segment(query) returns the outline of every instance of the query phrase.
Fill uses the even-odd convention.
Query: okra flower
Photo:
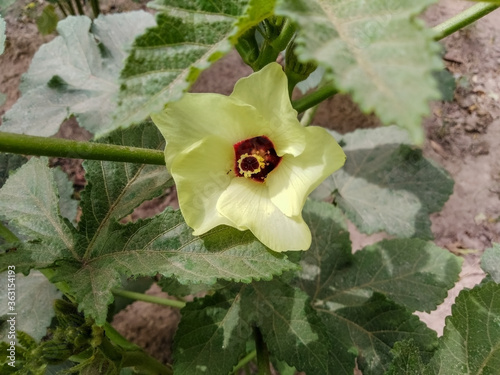
[[[318,127],[302,127],[297,119],[297,112],[293,109],[288,94],[287,79],[279,64],[273,63],[237,82],[230,96],[215,94],[185,94],[181,100],[168,104],[162,112],[152,115],[152,119],[162,133],[166,141],[165,158],[167,167],[176,182],[180,208],[187,224],[194,229],[194,235],[200,235],[219,225],[227,225],[242,230],[250,230],[261,242],[274,251],[307,250],[311,244],[311,233],[301,214],[307,196],[328,176],[344,164],[346,156],[335,140],[325,129]]]

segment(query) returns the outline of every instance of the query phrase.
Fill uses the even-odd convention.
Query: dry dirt
[[[465,258],[464,266],[459,283],[451,290],[445,303],[431,314],[417,314],[432,328],[442,335],[445,316],[450,314],[451,305],[460,289],[474,286],[484,277],[478,265],[481,253],[494,242],[500,242],[500,45],[500,10],[497,10],[466,29],[445,38],[442,42],[445,51],[444,62],[458,83],[453,102],[432,102],[431,114],[425,121],[427,140],[424,147],[424,154],[445,167],[455,180],[454,192],[442,211],[432,215],[432,228],[437,244]],[[0,116],[20,97],[17,88],[21,74],[27,70],[30,60],[40,44],[49,41],[52,37],[40,37],[32,20],[25,13],[21,5],[7,15],[7,41],[5,53],[0,58],[0,92],[7,93],[7,100],[0,108]],[[147,351],[162,361],[169,360],[171,338],[179,317],[178,312],[168,308],[140,302],[136,302],[117,315],[113,323],[126,337],[145,347]],[[314,123],[331,128],[343,133],[357,128],[379,126],[378,120],[372,115],[364,116],[347,96],[340,95],[323,102],[317,113]],[[237,79],[250,73],[250,69],[242,63],[237,54],[232,53],[202,75],[192,91],[230,93]],[[469,1],[441,0],[438,5],[431,7],[423,16],[428,25],[433,26],[472,5]],[[55,159],[52,164],[62,165],[72,178],[77,189],[82,189],[84,182],[80,162]],[[176,205],[175,191],[167,197],[145,204],[135,215],[140,217],[146,216],[167,205]],[[384,237],[384,233],[371,236],[362,235],[351,225],[353,248],[359,249]],[[88,139],[88,134],[70,122],[60,131],[59,136]],[[127,10],[144,6],[123,0],[107,2],[108,9]],[[155,287],[147,293],[160,294],[159,288]]]

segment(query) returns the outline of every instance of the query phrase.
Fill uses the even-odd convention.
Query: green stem
[[[12,232],[0,221],[0,237],[2,237],[7,243],[11,243],[19,241],[19,240],[16,235]]]
[[[18,154],[24,154],[44,156],[87,159],[94,160],[102,160],[146,164],[165,165],[164,156],[163,151],[149,149],[132,147],[98,143],[76,141],[57,138],[49,138],[0,132],[0,152],[6,152]]]
[[[262,334],[259,329],[255,326],[254,332],[256,347],[257,359],[258,371],[258,375],[272,375],[270,369],[269,353],[266,345],[263,339]]]
[[[294,35],[295,31],[295,27],[292,22],[288,19],[286,19],[283,27],[278,37],[272,42],[274,49],[278,50],[278,52],[284,51],[290,41]]]
[[[436,26],[432,29],[435,33],[434,40],[440,40],[470,24],[486,15],[496,9],[500,7],[500,5],[490,3],[482,2],[477,4],[476,4],[457,15]]]
[[[314,92],[292,102],[293,107],[297,110],[297,112],[301,113],[314,106],[320,103],[324,100],[334,95],[338,92],[337,89],[330,85],[327,85],[320,88]]]
[[[94,18],[96,18],[98,17],[100,13],[99,0],[91,0],[91,4],[94,16]]]
[[[234,366],[232,373],[233,374],[237,373],[238,371],[239,370],[244,367],[257,356],[257,354],[256,350],[253,350],[253,351],[247,354],[244,358],[239,361],[237,365]]]
[[[153,296],[135,292],[133,292],[121,289],[112,289],[112,294],[126,298],[147,302],[154,303],[166,306],[178,308],[183,308],[186,304],[183,302],[160,297]]]

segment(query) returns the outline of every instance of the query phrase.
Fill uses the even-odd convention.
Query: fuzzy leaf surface
[[[500,366],[500,285],[493,282],[489,282],[471,289],[461,291],[452,308],[452,315],[446,318],[446,324],[443,335],[440,339],[438,349],[429,366],[426,374],[449,375],[497,374]]]
[[[54,285],[50,283],[44,275],[38,271],[31,271],[29,275],[25,276],[18,274],[15,277],[16,288],[18,292],[16,300],[16,305],[15,309],[18,315],[29,317],[29,319],[18,319],[16,322],[16,330],[25,332],[38,341],[47,334],[47,327],[49,327],[52,319],[55,315],[53,303],[55,299],[61,298],[62,294]],[[0,285],[0,316],[2,320],[9,319],[8,314],[7,283],[5,282]],[[0,332],[0,338],[6,338],[8,325],[4,323]],[[3,280],[7,280],[7,272],[2,272],[0,276]]]
[[[375,111],[385,125],[396,124],[408,130],[416,143],[422,143],[424,138],[421,120],[428,112],[428,100],[439,98],[439,93],[431,73],[443,66],[436,53],[439,49],[430,31],[424,29],[421,23],[415,17],[436,0],[415,1],[411,0],[394,1],[390,0],[371,1],[359,0],[279,0],[275,14],[286,16],[298,24],[297,56],[304,61],[315,61],[326,69],[340,90],[349,93],[365,112]]]
[[[86,160],[84,165],[88,185],[82,193],[82,215],[79,225],[79,230],[85,237],[79,245],[82,257],[87,257],[102,250],[102,246],[107,242],[108,230],[109,225],[114,221],[122,219],[129,214],[143,202],[161,195],[172,183],[171,177],[164,166]],[[123,130],[119,129],[99,142],[160,150],[164,148],[164,139],[152,123],[147,122],[140,125]]]
[[[395,343],[392,353],[394,355],[394,359],[391,363],[389,371],[384,375],[419,375],[424,373],[425,366],[422,360],[420,351],[417,345],[414,344],[413,341],[403,341]]]
[[[324,323],[331,340],[335,340],[334,353],[341,355],[356,353],[358,363],[364,374],[380,374],[387,370],[392,358],[391,350],[395,342],[412,339],[422,355],[428,357],[437,343],[436,335],[417,319],[410,311],[423,305],[432,308],[445,298],[446,292],[458,277],[460,261],[448,256],[445,251],[419,239],[399,239],[383,241],[352,254],[346,225],[339,209],[324,203],[314,202],[322,207],[321,215],[320,226],[311,226],[313,241],[311,249],[304,254],[301,263],[302,271],[299,275],[298,284],[312,299],[312,305]],[[311,213],[306,210],[304,216],[309,223]],[[352,372],[354,365],[353,359],[348,369]],[[421,292],[429,287],[432,293]]]
[[[16,271],[25,273],[35,265],[40,268],[50,265],[58,259],[68,256],[76,256],[74,228],[59,215],[59,199],[56,184],[53,173],[47,166],[47,158],[31,158],[28,162],[18,169],[16,173],[11,176],[0,190],[0,214],[16,232],[27,237],[29,241],[22,244],[22,248],[4,255],[0,259],[0,269],[4,269],[8,264],[16,264]]]
[[[233,39],[272,13],[275,1],[253,0],[217,0],[213,1],[157,0],[148,4],[161,12],[157,16],[157,26],[148,30],[135,40],[132,50],[121,73],[121,86],[119,107],[115,114],[115,122],[124,126],[145,119],[150,113],[160,111],[167,102],[178,100],[182,95],[194,82],[202,71],[230,51],[231,45],[229,38]]]
[[[494,242],[492,248],[486,249],[484,253],[481,258],[481,267],[484,271],[490,275],[495,282],[500,284],[500,244]]]
[[[252,336],[252,327],[241,319],[242,311],[241,295],[239,293],[234,296],[227,296],[227,293],[217,293],[187,304],[181,311],[182,318],[175,336],[173,351],[174,351],[174,370],[176,374],[187,375],[204,374],[229,373],[245,350],[247,340]]]
[[[4,116],[2,127],[2,131],[34,135],[47,136],[55,134],[63,120],[74,114],[80,125],[96,135],[101,135],[112,130],[111,115],[116,106],[115,102],[119,87],[118,78],[128,49],[135,37],[147,28],[155,25],[153,15],[142,11],[100,16],[92,23],[87,16],[70,16],[58,23],[57,29],[60,36],[40,48],[35,55],[28,71],[23,77],[23,81],[20,87],[22,96]]]
[[[77,214],[78,205],[78,201],[72,198],[74,191],[72,182],[68,179],[68,175],[59,168],[54,168],[53,172],[55,180],[59,194],[59,208],[61,216],[69,220],[70,222],[75,223]]]
[[[8,178],[10,173],[14,171],[26,163],[28,159],[21,155],[15,154],[0,153],[0,189],[4,185]]]
[[[159,273],[166,277],[174,276],[182,283],[198,283],[213,284],[218,279],[249,282],[253,279],[268,279],[287,270],[295,269],[296,265],[286,260],[286,256],[269,251],[248,232],[243,232],[227,227],[221,227],[199,237],[192,237],[192,231],[184,222],[180,213],[168,209],[156,217],[125,225],[114,222],[109,226],[106,237],[101,241],[102,245],[94,250],[84,264],[67,264],[62,279],[69,283],[80,302],[80,306],[100,324],[105,321],[108,305],[112,300],[111,289],[120,285],[120,275],[151,276]]]
[[[343,148],[347,158],[345,166],[326,179],[313,194],[315,198],[324,199],[332,196],[338,205],[361,231],[368,234],[383,231],[399,237],[417,237],[427,239],[433,239],[429,214],[440,210],[453,191],[453,181],[446,171],[429,160],[423,157],[420,150],[412,149],[409,145],[409,138],[405,132],[395,127],[358,130],[343,136],[334,135],[338,141],[344,144]]]

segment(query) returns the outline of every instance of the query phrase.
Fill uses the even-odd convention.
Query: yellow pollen
[[[254,154],[250,155],[247,153],[242,154],[237,163],[238,165],[239,171],[244,177],[249,178],[253,175],[259,173],[265,166],[265,161],[262,156],[258,154]],[[249,170],[243,169],[245,168],[241,165],[245,162],[247,168],[250,167],[254,167],[253,164],[258,164],[258,166],[255,166],[256,168]],[[249,159],[251,160],[244,160]]]

